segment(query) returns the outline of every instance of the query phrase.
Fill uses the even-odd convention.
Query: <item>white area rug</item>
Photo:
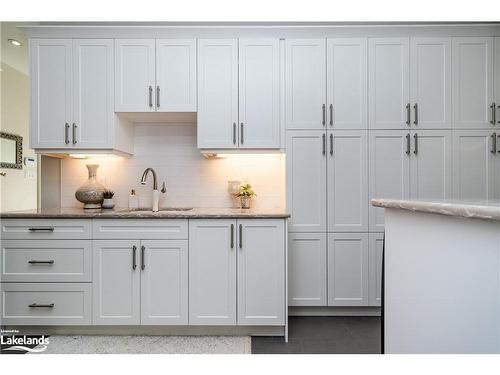
[[[50,335],[50,343],[44,354],[251,354],[251,336],[68,336]]]

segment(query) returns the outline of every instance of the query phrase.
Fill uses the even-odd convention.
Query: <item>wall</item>
[[[161,196],[160,206],[230,207],[232,203],[227,190],[227,181],[234,179],[245,179],[252,185],[258,196],[254,201],[254,207],[285,207],[285,182],[284,178],[285,156],[280,154],[234,156],[222,159],[208,160],[196,148],[196,124],[139,124],[135,126],[135,151],[133,158],[116,158],[63,159],[61,169],[61,207],[82,207],[74,197],[74,193],[87,177],[86,164],[99,163],[98,177],[106,187],[115,191],[115,202],[118,207],[127,207],[130,189],[135,188],[139,195],[140,205],[146,207],[151,205],[152,179],[149,175],[147,185],[142,187],[139,183],[143,172],[147,167],[153,167],[157,171],[159,190],[162,182],[166,181],[167,193]]]
[[[30,156],[35,156],[34,152],[28,147],[29,143],[29,103],[28,76],[6,64],[2,62],[0,75],[1,85],[1,105],[0,110],[1,114],[0,127],[2,131],[16,134],[23,137],[23,157]],[[33,209],[37,208],[37,185],[36,170],[32,178],[25,178],[25,165],[22,170],[10,169],[1,169],[7,175],[0,178],[0,211],[4,212],[7,211]]]

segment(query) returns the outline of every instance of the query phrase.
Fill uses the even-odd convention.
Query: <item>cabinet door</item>
[[[333,233],[328,235],[328,306],[368,306],[368,288],[369,284],[368,279],[368,234],[364,233]]]
[[[419,128],[426,129],[436,129],[451,128],[452,124],[451,117],[451,77],[452,73],[451,64],[451,38],[411,38],[411,80],[411,99],[413,115],[412,124]]]
[[[466,37],[462,38],[453,38],[453,93],[454,127],[459,128],[492,128],[492,112],[490,107],[493,102],[493,87],[494,83],[493,78],[494,46],[492,37]]]
[[[146,325],[188,325],[188,240],[141,240],[141,249],[144,253],[144,264],[141,279],[141,324]]]
[[[327,188],[328,216],[328,231],[337,232],[359,232],[368,231],[368,139],[368,130],[336,130],[328,134]]]
[[[236,325],[236,221],[231,219],[202,219],[189,221],[189,325]]]
[[[406,131],[369,131],[369,196],[370,200],[376,198],[384,198],[405,199],[409,199],[409,173],[410,151],[410,133]],[[370,231],[384,231],[384,210],[381,208],[370,206],[369,211],[369,221]]]
[[[286,129],[324,129],[326,125],[326,52],[325,39],[286,39],[285,44],[285,117]]]
[[[139,260],[140,245],[139,241],[129,240],[93,240],[93,325],[140,325],[140,275],[141,271]],[[134,264],[137,265],[134,270]]]
[[[155,39],[115,39],[115,112],[148,112],[155,111],[155,97],[154,93],[155,85]]]
[[[326,233],[289,233],[288,238],[288,306],[327,306],[327,258]]]
[[[283,219],[237,219],[238,229],[237,282],[237,297],[238,325],[285,325],[285,320],[286,297],[285,292],[285,235]]]
[[[411,132],[413,146],[410,161],[410,199],[450,199],[452,195],[452,151],[451,147],[452,141],[451,130],[423,130]]]
[[[384,233],[370,233],[369,236],[369,306],[381,306],[382,277],[383,253],[383,249]]]
[[[31,39],[30,44],[31,86],[31,102],[30,139],[32,148],[61,148],[70,146],[69,133],[70,122],[72,117],[72,43],[70,39]]]
[[[287,207],[291,215],[289,222],[289,232],[326,232],[326,133],[321,131],[287,131],[286,137],[287,141],[286,149],[287,155],[286,159],[287,199]]]
[[[408,126],[407,122],[408,118],[407,106],[409,102],[409,38],[375,38],[369,40],[369,127],[372,129],[403,129]]]
[[[367,114],[368,110],[367,101],[367,39],[343,38],[339,39],[327,39],[327,66],[328,84],[327,88],[328,104],[328,127],[332,127],[336,129],[367,129]]]
[[[161,112],[196,112],[196,39],[157,39],[156,44],[156,111]]]
[[[73,72],[74,102],[73,106],[74,110],[71,133],[72,147],[77,148],[103,148],[112,147],[114,112],[114,96],[113,41],[109,39],[73,39]]]
[[[498,157],[492,152],[494,149],[493,143],[494,137],[494,132],[487,130],[458,130],[453,132],[453,197],[457,199],[491,199],[495,197],[494,186],[494,168],[495,162]]]
[[[495,87],[495,92],[496,112],[496,122],[495,126],[498,128],[500,125],[500,37],[495,37],[495,78],[496,82]],[[500,184],[499,187],[500,189]]]
[[[198,148],[238,148],[238,142],[238,43],[237,39],[198,39],[198,122],[197,126],[198,132]]]
[[[279,95],[279,39],[239,39],[239,144],[240,148],[280,148]]]

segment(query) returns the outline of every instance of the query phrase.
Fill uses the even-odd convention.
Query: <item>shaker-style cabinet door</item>
[[[384,239],[384,233],[370,233],[369,236],[369,306],[381,306],[382,294],[382,271],[383,261]]]
[[[410,121],[409,94],[409,38],[371,38],[369,42],[369,125],[370,129],[403,129],[409,126]]]
[[[155,99],[157,112],[196,112],[196,39],[156,39],[156,76]]]
[[[326,129],[326,43],[325,39],[287,39],[285,42],[285,123],[286,129]]]
[[[198,109],[197,120],[198,148],[205,149],[217,149],[238,148],[238,39],[198,39]]]
[[[369,131],[369,199],[380,198],[408,199],[410,191],[409,184],[410,171],[411,137],[410,132],[401,130],[399,131],[390,130],[388,131]],[[375,231],[380,232],[384,230],[384,208],[369,206],[369,223],[370,231]]]
[[[367,55],[367,38],[339,38],[339,39],[327,39],[327,102],[328,106],[327,110],[328,114],[327,118],[328,128],[339,129],[367,129],[368,124],[367,120],[368,108],[367,66],[368,62]]]
[[[31,89],[30,132],[31,148],[37,149],[50,148],[63,148],[71,146],[70,135],[70,124],[72,117],[72,97],[73,93],[72,84],[72,39],[33,39],[30,41]]]
[[[326,131],[309,130],[286,131],[286,154],[287,207],[291,215],[288,228],[290,232],[326,232],[327,211],[326,182],[326,163],[327,159],[326,152]]]
[[[495,125],[499,130],[500,126],[500,37],[495,37],[495,96],[496,110],[495,115],[496,123]],[[500,192],[499,197],[500,199]],[[500,184],[499,187],[500,189]]]
[[[327,133],[328,145],[327,177],[328,231],[335,232],[361,232],[368,231],[368,209],[369,205],[368,196],[368,130],[335,130]]]
[[[453,94],[454,128],[485,129],[492,129],[493,123],[494,81],[494,41],[493,37],[462,37],[453,39]]]
[[[236,325],[236,259],[237,245],[236,220],[230,219],[194,219],[189,221],[189,325]]]
[[[141,240],[141,267],[142,271],[141,278],[141,324],[146,325],[188,325],[188,240]]]
[[[279,39],[239,39],[239,122],[238,126],[239,134],[239,147],[256,149],[273,148],[279,149],[280,145],[280,69]]]
[[[114,112],[114,76],[113,41],[109,39],[73,39],[73,46],[73,109],[74,114],[71,123],[70,139],[72,148],[112,148]]]
[[[155,39],[115,39],[115,112],[155,112],[155,102]]]
[[[139,255],[140,249],[140,241],[132,240],[93,240],[93,325],[140,325],[140,285],[141,271]]]
[[[285,219],[238,219],[237,288],[237,308],[238,314],[237,325],[284,325],[286,304],[285,289]]]
[[[411,69],[410,75],[411,97],[411,107],[412,115],[411,126],[415,128],[424,129],[450,129],[452,126],[451,106],[452,100],[452,87],[451,38],[417,37],[411,39],[410,63]]]

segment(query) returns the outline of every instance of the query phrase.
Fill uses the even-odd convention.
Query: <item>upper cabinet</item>
[[[116,39],[115,44],[115,112],[196,112],[196,39]]]
[[[495,50],[496,54],[495,59],[495,76],[496,80],[495,89],[495,96],[496,110],[495,114],[496,126],[500,126],[500,37],[495,37]],[[499,195],[500,198],[500,192]],[[499,174],[500,176],[500,171]]]
[[[493,127],[495,120],[494,85],[493,73],[494,59],[494,38],[490,37],[462,37],[464,38],[453,38],[453,99],[454,125],[456,128],[473,129],[483,128],[488,129]]]

